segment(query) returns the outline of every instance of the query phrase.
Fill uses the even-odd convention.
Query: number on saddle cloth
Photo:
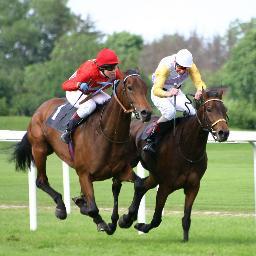
[[[46,122],[47,125],[61,132],[65,131],[67,127],[67,125],[72,115],[76,112],[77,108],[73,107],[70,103],[66,103],[57,107],[49,117]]]

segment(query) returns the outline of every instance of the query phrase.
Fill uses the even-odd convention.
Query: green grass
[[[87,255],[94,256],[103,254],[115,256],[124,255],[146,255],[150,256],[180,255],[221,255],[225,256],[232,255],[252,255],[256,251],[254,222],[253,218],[223,217],[207,216],[209,217],[193,216],[190,236],[191,238],[188,244],[181,243],[182,235],[182,229],[180,223],[181,215],[173,215],[164,217],[161,227],[158,228],[145,235],[140,235],[132,228],[127,230],[117,229],[116,233],[112,236],[97,232],[94,224],[86,217],[79,214],[75,209],[69,217],[64,221],[56,220],[52,213],[49,209],[41,209],[39,213],[39,227],[37,231],[33,232],[28,230],[28,214],[26,209],[20,210],[0,210],[0,217],[1,224],[0,235],[0,255],[34,255]]]
[[[30,117],[22,116],[0,116],[0,130],[26,130],[29,122],[31,118]]]
[[[86,255],[94,256],[103,254],[107,256],[122,255],[186,255],[219,256],[238,255],[253,255],[256,250],[256,224],[254,216],[253,152],[251,144],[208,144],[208,169],[202,180],[201,187],[193,208],[189,243],[181,244],[182,234],[181,222],[184,200],[183,190],[179,190],[169,196],[161,225],[146,235],[138,235],[135,229],[131,228],[127,230],[117,229],[116,233],[112,236],[97,232],[96,227],[90,218],[80,214],[79,209],[72,204],[71,213],[65,221],[60,221],[54,217],[54,202],[43,192],[37,189],[38,211],[38,229],[34,232],[29,231],[28,190],[28,180],[27,173],[15,172],[13,163],[7,161],[11,153],[9,147],[12,143],[1,142],[0,147],[0,162],[1,166],[0,187],[0,206],[7,205],[7,209],[0,208],[0,256],[19,255]],[[111,180],[94,183],[97,204],[105,220],[109,222],[111,213],[109,209],[112,205]],[[54,155],[47,160],[47,170],[49,181],[56,190],[62,192],[62,180],[61,161]],[[133,186],[129,183],[125,183],[122,188],[120,196],[120,210],[121,214],[125,213],[132,197]],[[152,219],[156,190],[152,190],[146,195],[147,223]],[[78,179],[75,172],[72,168],[70,172],[71,186],[71,196],[77,196],[80,191]],[[24,122],[19,129],[16,122],[14,130],[23,130]],[[23,206],[23,208],[9,208],[12,206]],[[3,127],[1,122],[0,129],[8,129]]]

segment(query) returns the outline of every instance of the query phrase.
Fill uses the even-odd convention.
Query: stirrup
[[[67,144],[69,144],[69,143],[71,139],[71,132],[67,130],[64,131],[64,132],[60,137],[63,142]]]
[[[154,153],[156,152],[155,147],[155,143],[153,142],[147,142],[145,146],[143,147],[143,151]]]

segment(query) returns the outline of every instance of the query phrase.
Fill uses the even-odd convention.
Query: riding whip
[[[80,105],[94,97],[96,95],[107,87],[111,84],[113,83],[110,82],[99,82],[97,83],[103,85],[103,87],[94,92],[89,95],[84,99],[80,102],[79,101],[79,105]]]
[[[176,95],[174,95],[174,107],[175,111],[174,112],[173,127],[173,136],[175,136],[176,122]],[[174,87],[174,88],[178,88],[176,89],[180,88],[180,84],[179,87],[175,82]]]

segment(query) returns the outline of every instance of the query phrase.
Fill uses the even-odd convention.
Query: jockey
[[[67,123],[67,128],[61,136],[61,140],[67,144],[70,142],[71,134],[74,130],[79,124],[82,119],[88,116],[96,109],[96,105],[104,103],[111,98],[108,94],[100,90],[98,93],[88,100],[81,104],[78,104],[89,95],[99,90],[104,85],[104,90],[110,87],[112,83],[115,79],[120,79],[122,75],[118,67],[119,60],[115,52],[107,48],[104,48],[97,54],[96,59],[89,60],[83,63],[75,72],[69,79],[62,84],[62,88],[66,91],[66,97],[70,104],[77,108],[77,110],[71,118],[68,124]],[[106,82],[110,83],[106,87]]]
[[[191,53],[186,49],[182,49],[175,54],[166,57],[161,60],[157,68],[153,74],[152,77],[153,86],[151,92],[151,97],[152,101],[161,113],[161,117],[154,124],[152,129],[150,133],[146,139],[146,144],[143,149],[145,151],[149,151],[155,154],[155,143],[156,135],[165,127],[163,123],[175,118],[176,110],[182,111],[188,115],[195,115],[195,111],[194,107],[190,104],[184,104],[188,101],[185,95],[180,89],[184,81],[190,76],[197,90],[195,94],[195,98],[196,100],[200,99],[202,92],[202,88],[205,89],[206,87],[205,83],[202,81],[200,73],[196,66],[193,62],[193,57]],[[161,131],[162,134],[165,131]]]

